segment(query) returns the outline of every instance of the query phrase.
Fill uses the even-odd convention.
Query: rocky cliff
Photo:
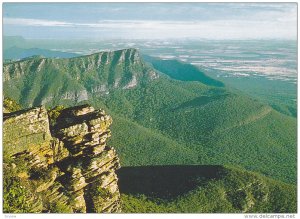
[[[89,101],[93,98],[106,96],[116,90],[123,90],[132,89],[143,83],[155,80],[159,77],[158,73],[144,62],[137,49],[129,48],[124,50],[101,52],[84,56],[72,58],[61,59],[34,57],[14,62],[4,64],[3,69],[4,95],[12,98],[22,105],[26,107],[41,105],[54,106],[59,104],[68,103],[68,105],[76,105],[83,101]]]
[[[118,180],[115,170],[120,167],[119,160],[114,149],[106,145],[106,141],[110,134],[109,128],[113,119],[102,110],[95,110],[92,106],[85,105],[63,109],[50,127],[49,123],[49,117],[44,107],[38,107],[12,113],[4,114],[3,133],[4,161],[4,212],[116,212],[120,212],[120,195],[117,182]]]

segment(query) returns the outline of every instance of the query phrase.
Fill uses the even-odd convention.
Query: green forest
[[[111,128],[112,136],[108,143],[116,148],[122,166],[118,175],[122,201],[123,212],[281,212],[296,212],[297,146],[297,122],[294,114],[283,113],[271,104],[247,95],[221,82],[211,78],[192,65],[175,61],[154,59],[150,57],[145,57],[145,62],[136,49],[129,49],[113,52],[103,52],[81,57],[59,59],[35,57],[24,60],[4,64],[4,106],[11,111],[46,104],[50,118],[56,118],[63,107],[88,103],[95,107],[104,109],[114,120]],[[131,176],[135,176],[133,182]]]

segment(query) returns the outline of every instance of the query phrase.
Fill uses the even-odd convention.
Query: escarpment
[[[95,110],[92,106],[84,105],[62,110],[56,119],[50,123],[46,109],[42,106],[12,113],[4,114],[3,133],[4,161],[4,211],[9,213],[18,212],[98,212],[120,212],[120,195],[117,183],[118,179],[115,172],[120,166],[118,157],[114,149],[106,145],[106,141],[110,134],[109,128],[113,119],[102,110]]]
[[[121,50],[100,52],[94,54],[72,58],[61,59],[34,57],[14,62],[3,64],[4,95],[12,98],[24,106],[28,107],[40,105],[44,105],[53,107],[58,104],[67,105],[76,105],[84,101],[92,101],[93,98],[104,97],[115,91],[120,90],[134,89],[140,85],[153,81],[159,78],[159,74],[144,62],[137,49],[130,48]]]

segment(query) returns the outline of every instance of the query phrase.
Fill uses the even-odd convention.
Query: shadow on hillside
[[[165,199],[173,199],[190,191],[202,185],[205,185],[209,181],[213,179],[219,179],[225,174],[224,167],[219,165],[174,165],[170,166],[151,166],[129,167],[124,167],[117,171],[119,179],[119,186],[121,193],[136,195],[139,194],[145,194],[147,197]]]
[[[146,62],[151,63],[152,66],[157,70],[165,74],[174,79],[184,81],[198,81],[204,84],[211,86],[224,87],[224,84],[220,81],[214,79],[205,74],[204,72],[197,67],[188,63],[180,61],[175,59],[169,60],[165,60],[143,54],[143,58]]]

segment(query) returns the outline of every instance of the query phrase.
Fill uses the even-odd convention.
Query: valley
[[[137,49],[125,49],[69,58],[48,58],[36,56],[4,64],[4,95],[21,104],[21,108],[25,108],[45,105],[49,110],[56,106],[69,107],[89,103],[97,109],[102,108],[112,116],[114,122],[111,128],[112,134],[109,144],[115,147],[122,167],[118,173],[123,212],[276,212],[293,212],[295,208],[293,199],[283,206],[275,201],[280,194],[285,194],[286,198],[295,197],[296,169],[296,119],[277,111],[261,100],[255,99],[209,76],[195,66],[175,60],[166,60],[140,54]],[[168,182],[179,180],[178,185],[173,188]],[[178,180],[174,172],[182,172],[183,178]],[[133,173],[136,185],[131,183],[131,175]],[[145,190],[139,186],[146,184],[150,186]],[[194,208],[187,207],[195,201]],[[230,191],[241,191],[235,195]],[[160,174],[168,177],[160,179]],[[218,171],[214,174],[214,167]],[[163,190],[156,191],[156,187]]]

